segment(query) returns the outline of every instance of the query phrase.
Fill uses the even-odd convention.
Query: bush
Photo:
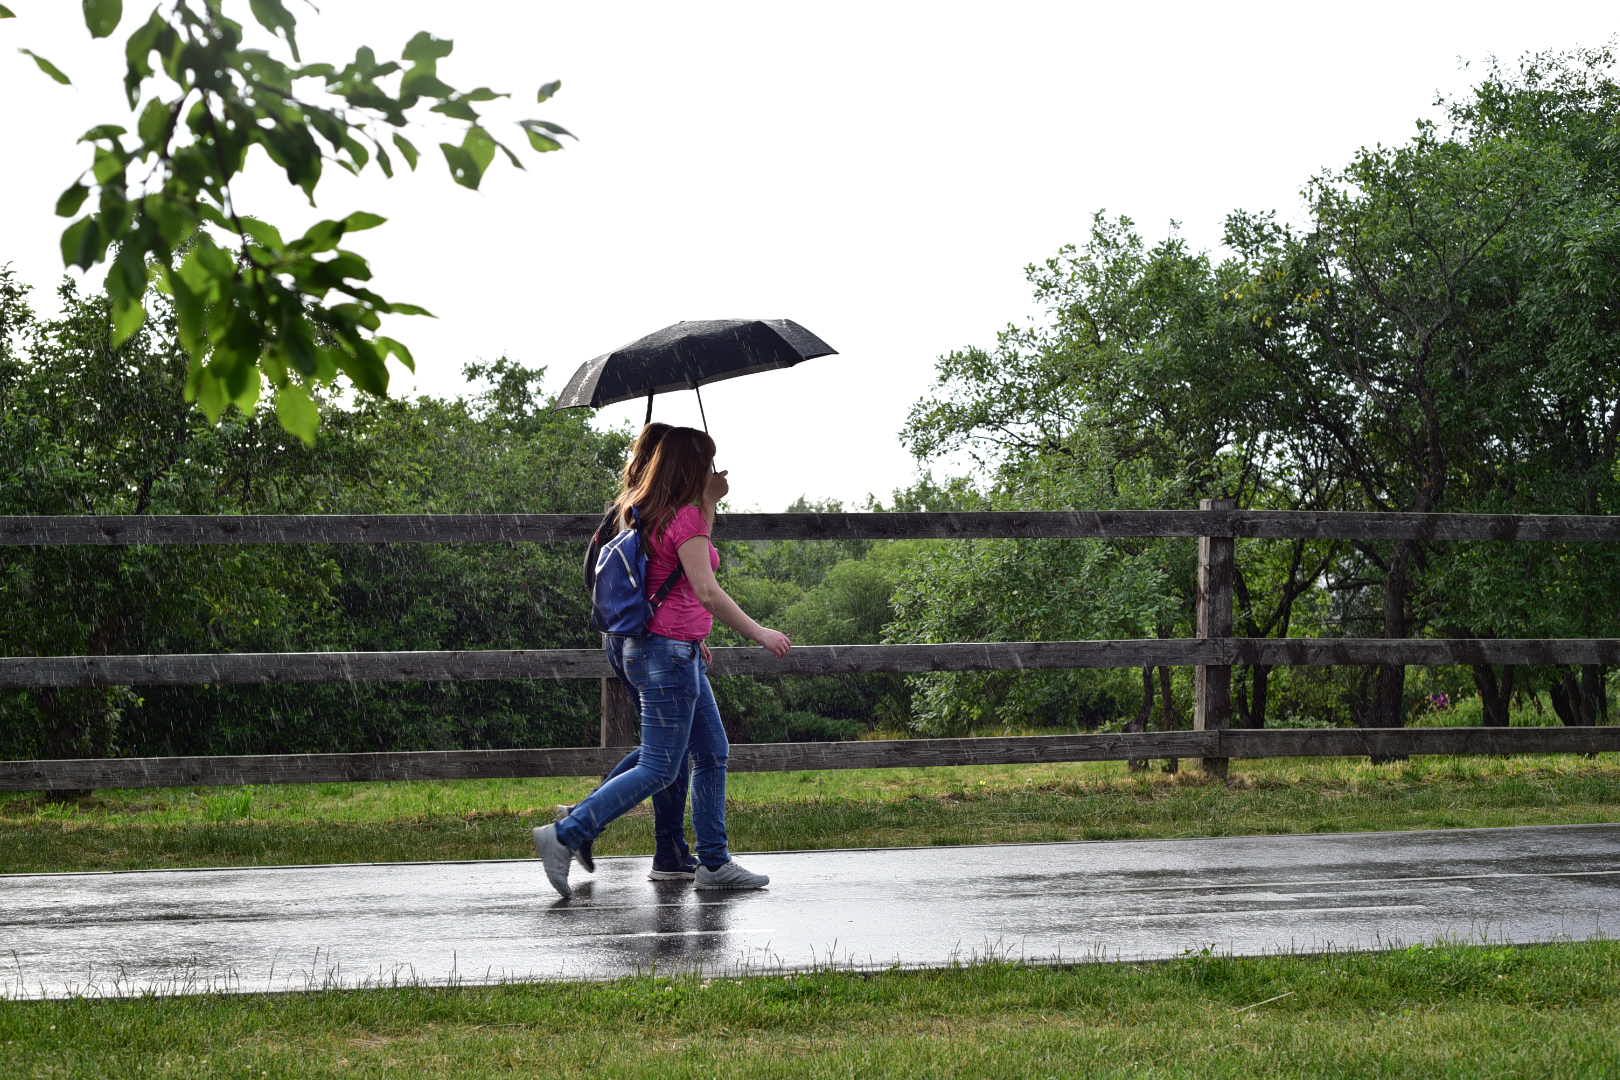
[[[821,716],[815,713],[800,711],[786,711],[766,716],[751,718],[747,726],[748,741],[757,743],[774,742],[809,742],[857,740],[864,727],[854,720]]]

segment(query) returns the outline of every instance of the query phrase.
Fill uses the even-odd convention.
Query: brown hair
[[[633,444],[621,478],[621,494],[638,486],[656,448],[668,432],[672,430],[672,426],[661,422],[653,422],[647,424],[638,435]]]
[[[656,536],[668,526],[682,506],[699,503],[703,495],[716,452],[715,443],[706,432],[691,428],[675,427],[669,429],[658,442],[637,483],[627,486],[618,498],[622,525],[628,528],[630,507],[637,508],[647,536]]]

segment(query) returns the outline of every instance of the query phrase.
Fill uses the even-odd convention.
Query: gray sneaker
[[[557,837],[555,823],[533,829],[534,844],[549,882],[560,895],[566,898],[572,894],[567,879],[575,853]]]
[[[581,867],[588,873],[594,873],[595,867],[592,849],[592,841],[588,840],[578,848],[574,850],[574,857]],[[559,822],[570,814],[574,808],[572,804],[559,804],[554,807],[554,821]]]
[[[764,888],[769,882],[769,876],[748,871],[734,861],[729,861],[714,869],[699,865],[695,873],[695,887],[701,889],[734,889],[743,890]]]

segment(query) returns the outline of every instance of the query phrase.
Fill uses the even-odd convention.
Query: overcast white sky
[[[544,369],[554,393],[579,363],[680,318],[792,317],[834,345],[839,355],[706,388],[703,399],[733,485],[732,509],[779,509],[800,493],[855,502],[909,483],[916,469],[896,437],[911,405],[927,391],[938,354],[981,343],[1031,310],[1022,267],[1084,237],[1095,210],[1131,214],[1150,239],[1165,235],[1173,218],[1195,246],[1214,247],[1225,212],[1242,206],[1296,213],[1302,180],[1369,143],[1402,141],[1436,96],[1469,84],[1460,61],[1607,41],[1620,26],[1611,4],[1558,2],[1165,3],[881,2],[546,3],[322,0],[300,28],[306,59],[341,60],[362,43],[395,50],[418,28],[455,40],[441,71],[458,88],[486,84],[528,102],[539,83],[560,77],[564,88],[549,105],[513,111],[559,121],[580,136],[562,154],[526,155],[526,173],[496,163],[477,194],[453,185],[435,151],[414,177],[323,180],[318,217],[370,208],[391,220],[351,245],[371,260],[382,294],[427,305],[439,318],[398,320],[391,331],[414,348],[419,372],[396,375],[396,392],[459,393],[463,363],[503,356]],[[124,120],[121,39],[91,44],[71,0],[6,0],[19,18],[0,22],[0,45],[33,47],[64,67],[76,85],[59,88],[10,47],[0,49],[0,144],[7,148],[0,253],[48,301],[61,269],[54,199],[89,160],[74,138],[91,124]],[[255,184],[236,193],[243,207],[300,229],[314,216],[260,157]],[[690,393],[659,400],[657,418],[696,423]],[[602,425],[640,424],[640,403],[604,409]],[[151,6],[130,0],[127,25]]]

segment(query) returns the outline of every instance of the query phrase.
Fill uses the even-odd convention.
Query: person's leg
[[[706,673],[699,675],[697,703],[694,712],[691,740],[693,823],[697,837],[700,865],[694,875],[696,888],[704,889],[759,889],[770,883],[768,876],[747,871],[731,858],[728,848],[725,818],[725,806],[729,745]]]
[[[683,755],[678,773],[674,781],[651,797],[654,814],[655,850],[651,875],[654,880],[691,877],[697,866],[697,860],[692,857],[686,840],[685,823],[690,771],[690,755]]]
[[[710,684],[705,672],[699,675],[690,742],[691,778],[694,833],[697,839],[697,854],[701,864],[712,869],[730,860],[725,820],[725,806],[729,744]]]
[[[651,636],[627,641],[624,650],[625,673],[638,692],[642,714],[642,740],[636,765],[607,781],[556,824],[556,836],[570,848],[576,849],[583,843],[596,837],[610,822],[676,779],[686,755],[699,674],[693,645]]]

